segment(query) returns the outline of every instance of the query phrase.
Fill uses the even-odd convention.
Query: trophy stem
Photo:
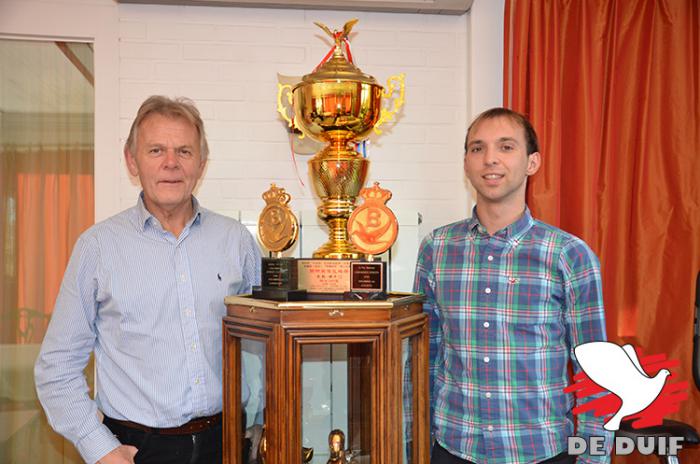
[[[353,156],[361,156],[360,154],[349,147],[349,142],[352,138],[353,134],[346,131],[330,131],[324,134],[330,143],[325,149],[318,153],[319,156],[330,157],[341,154]]]
[[[323,245],[313,253],[313,258],[336,259],[362,259],[365,255],[357,250],[351,242],[349,242],[346,228],[347,224],[347,218],[335,218],[326,220],[329,227],[329,241]],[[323,206],[319,207],[319,216],[321,212]]]
[[[353,150],[349,150],[345,141],[341,146],[332,144],[309,161],[310,174],[316,191],[321,198],[322,203],[318,209],[318,216],[329,226],[329,241],[313,253],[313,258],[348,259],[359,259],[365,256],[348,240],[347,225],[348,218],[354,209],[355,201],[361,189],[364,185],[369,167],[369,161]]]

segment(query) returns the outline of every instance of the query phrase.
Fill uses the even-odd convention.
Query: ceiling
[[[473,0],[117,0],[122,3],[159,4],[182,5],[215,6],[285,8],[366,11],[438,14],[460,15],[466,13],[471,7]]]

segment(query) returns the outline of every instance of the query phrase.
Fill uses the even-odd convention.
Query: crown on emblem
[[[360,195],[364,198],[366,202],[377,202],[386,203],[392,196],[391,191],[379,187],[379,182],[374,182],[373,187],[367,188],[362,189]]]
[[[289,194],[286,193],[285,189],[281,187],[277,187],[276,184],[272,183],[270,189],[266,191],[262,194],[262,197],[268,205],[274,203],[280,203],[285,204],[289,202],[291,198]]]

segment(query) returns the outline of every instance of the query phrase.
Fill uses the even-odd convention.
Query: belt
[[[219,413],[214,415],[206,417],[196,418],[178,427],[166,428],[156,428],[129,421],[110,418],[105,416],[105,421],[109,421],[123,426],[129,428],[151,433],[165,435],[189,435],[198,433],[206,430],[220,423],[223,415]]]

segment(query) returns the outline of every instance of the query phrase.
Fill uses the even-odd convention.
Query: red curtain
[[[648,353],[665,353],[669,358],[680,360],[679,377],[690,382],[689,397],[675,417],[700,429],[700,394],[693,384],[691,376],[694,286],[700,263],[700,5],[696,0],[506,0],[505,23],[504,105],[529,115],[540,137],[543,167],[530,181],[527,200],[535,216],[584,238],[601,258],[609,339],[616,342],[631,342]],[[682,451],[688,462],[700,462],[700,451]],[[619,462],[656,462],[652,459],[636,456]]]

